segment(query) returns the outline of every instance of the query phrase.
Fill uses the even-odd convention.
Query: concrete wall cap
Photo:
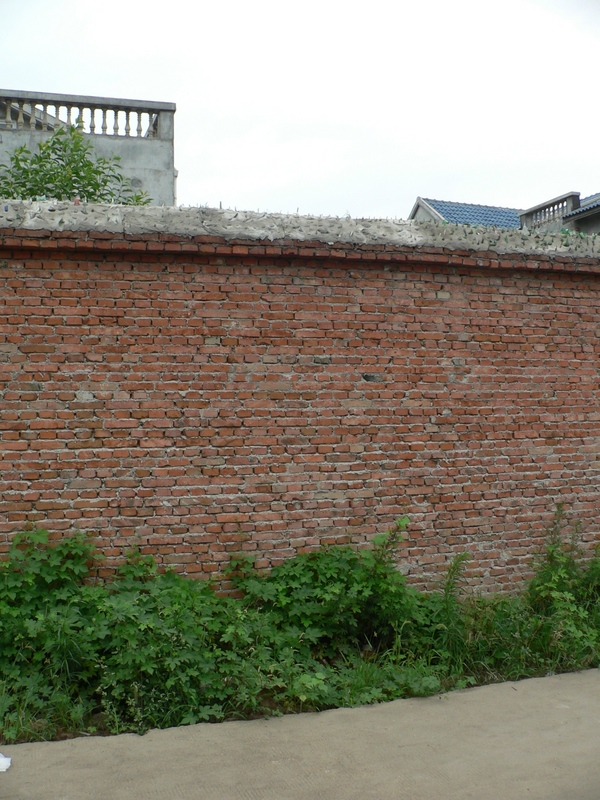
[[[142,207],[90,204],[75,205],[70,202],[0,200],[0,229],[19,229],[80,232],[91,231],[111,232],[136,236],[160,232],[184,237],[217,236],[225,240],[276,241],[286,240],[363,245],[384,245],[401,247],[434,248],[479,252],[548,254],[574,258],[600,256],[600,235],[585,236],[571,232],[555,233],[467,226],[433,222],[421,222],[386,219],[356,219],[349,217],[322,217],[194,207]]]

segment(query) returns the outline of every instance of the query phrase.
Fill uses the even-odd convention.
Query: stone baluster
[[[0,113],[0,128],[36,131],[51,131],[59,127],[76,126],[86,133],[93,135],[99,135],[129,138],[146,138],[155,139],[163,135],[163,118],[160,110],[144,110],[140,103],[128,108],[124,105],[113,106],[108,98],[103,102],[91,105],[82,98],[68,96],[62,101],[48,98],[38,100],[14,96],[1,101],[5,104],[4,113]],[[548,213],[563,213],[562,208],[556,210]],[[166,113],[167,121],[171,118]],[[88,98],[92,103],[94,98]]]

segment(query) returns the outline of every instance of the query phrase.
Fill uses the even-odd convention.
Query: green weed
[[[269,574],[258,574],[247,560],[232,565],[232,577],[243,597],[219,597],[207,583],[190,580],[171,572],[159,573],[153,560],[134,553],[109,584],[91,579],[98,556],[90,539],[80,533],[51,544],[45,531],[32,531],[16,537],[7,559],[0,563],[0,741],[9,742],[59,738],[86,732],[114,733],[260,715],[358,705],[485,683],[590,667],[600,663],[600,559],[583,560],[577,544],[577,528],[568,527],[560,506],[529,584],[519,596],[480,597],[460,591],[466,554],[455,557],[439,592],[421,593],[407,586],[395,563],[408,520],[402,517],[387,534],[376,538],[372,548],[330,547],[290,559]]]

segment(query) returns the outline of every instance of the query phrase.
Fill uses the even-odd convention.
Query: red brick
[[[109,233],[1,231],[0,310],[0,388],[4,393],[0,418],[0,546],[27,523],[46,524],[58,537],[75,528],[94,528],[113,567],[122,558],[131,537],[143,536],[145,550],[188,575],[218,576],[233,552],[259,551],[263,567],[324,542],[367,542],[406,511],[411,518],[405,553],[410,581],[431,586],[457,552],[470,550],[469,585],[512,587],[527,574],[556,502],[561,500],[584,523],[586,548],[598,541],[598,339],[596,332],[599,262],[595,259],[530,257],[372,245],[238,241],[159,234],[119,237]]]

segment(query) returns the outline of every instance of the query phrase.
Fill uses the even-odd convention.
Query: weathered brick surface
[[[600,265],[597,259],[484,253],[313,242],[261,242],[201,237],[6,230],[0,233],[0,549],[6,550],[12,533],[36,523],[59,535],[79,528],[96,532],[110,566],[133,543],[190,576],[215,576],[235,552],[251,552],[264,567],[323,542],[366,542],[405,511],[412,518],[403,563],[415,583],[430,585],[455,552],[471,551],[470,582],[489,589],[512,585],[525,574],[557,502],[563,502],[584,525],[588,542],[598,540],[600,487],[599,326]]]

